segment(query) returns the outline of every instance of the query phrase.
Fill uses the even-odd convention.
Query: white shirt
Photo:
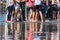
[[[35,0],[34,5],[40,5],[41,4],[41,0]]]
[[[10,6],[14,5],[13,4],[13,0],[7,0],[7,7]]]

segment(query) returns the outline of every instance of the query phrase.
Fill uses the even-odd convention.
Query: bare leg
[[[32,18],[34,21],[35,17],[35,12],[33,12],[33,18]]]
[[[16,22],[17,20],[17,12],[16,14],[15,12],[14,19],[13,21]]]
[[[43,21],[43,15],[41,11],[39,11],[40,16],[42,23]]]
[[[43,25],[42,21],[40,24],[40,30],[39,28],[40,35],[42,33]]]
[[[38,21],[38,17],[36,16],[38,16],[38,12],[36,12],[35,20]]]
[[[32,19],[33,12],[31,8],[30,11],[30,19]]]

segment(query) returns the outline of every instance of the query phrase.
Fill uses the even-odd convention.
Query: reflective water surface
[[[60,23],[38,23],[28,22],[20,23],[22,22],[12,23],[5,23],[1,22],[0,27],[0,40],[59,40],[60,38]]]

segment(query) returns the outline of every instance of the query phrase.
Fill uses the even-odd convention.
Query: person
[[[8,11],[7,20],[7,21],[11,21],[11,19],[12,13],[14,9],[14,1],[12,0],[6,0],[6,7]]]
[[[30,16],[31,17],[29,17],[31,21],[33,18],[33,10],[34,4],[34,0],[30,0],[27,2],[29,2],[28,6],[29,4]]]
[[[36,13],[35,16],[35,20],[38,21],[40,15],[41,21],[43,21],[43,17],[41,9],[41,0],[34,0],[34,12]]]
[[[20,4],[21,10],[22,8],[22,13],[23,21],[25,21],[25,4],[27,0],[21,0]]]
[[[52,19],[52,13],[51,15],[52,9],[51,11],[52,7],[52,1],[49,1],[48,6],[47,17],[47,19]]]
[[[15,19],[14,17],[15,21],[23,21],[22,12],[22,8],[20,6],[20,2],[22,1],[18,0],[15,0]]]
[[[42,4],[43,8],[43,15],[44,21],[46,19],[46,15],[47,13],[48,7],[45,0],[44,2],[43,0],[43,6]]]
[[[26,6],[25,11],[26,9],[26,20],[29,20],[29,8],[28,4],[29,4],[28,0],[27,0],[26,4],[25,8]]]

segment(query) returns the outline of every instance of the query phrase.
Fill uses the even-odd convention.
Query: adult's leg
[[[30,7],[30,19],[32,19],[33,11]]]
[[[25,22],[25,2],[22,2],[22,13],[23,19]]]
[[[35,20],[38,21],[38,12],[36,10],[36,13]]]
[[[9,20],[11,20],[12,10],[11,12],[11,7],[9,5],[8,9],[8,13],[7,20],[11,21]]]
[[[43,15],[41,11],[39,11],[40,16],[42,23],[43,21]]]
[[[33,15],[32,19],[35,20],[35,12],[33,10]]]

